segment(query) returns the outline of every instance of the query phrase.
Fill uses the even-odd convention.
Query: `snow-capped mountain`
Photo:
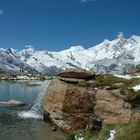
[[[27,64],[22,61],[21,60],[19,54],[20,53],[15,50],[11,48],[6,49],[2,48],[0,48],[0,71],[6,71],[11,72],[24,70],[26,72],[34,72],[32,73],[38,72],[33,68],[31,67]]]
[[[100,44],[87,49],[86,49],[81,46],[74,46],[66,50],[63,50],[59,52],[39,51],[36,50],[31,47],[27,47],[23,50],[19,51],[12,49],[5,49],[1,48],[0,51],[0,70],[15,71],[20,71],[20,70],[32,72],[36,72],[46,74],[53,74],[59,71],[59,70],[63,70],[71,68],[76,69],[76,68],[80,68],[88,70],[92,70],[96,71],[113,73],[122,73],[128,71],[132,68],[133,68],[138,64],[140,64],[140,36],[136,36],[134,35],[128,39],[125,38],[121,35],[115,39],[111,41],[107,40],[104,41]]]

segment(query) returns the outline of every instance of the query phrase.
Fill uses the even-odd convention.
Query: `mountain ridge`
[[[134,35],[127,39],[121,34],[116,39],[112,40],[111,41],[106,39],[101,43],[90,48],[85,49],[83,46],[72,46],[68,49],[56,52],[54,51],[40,51],[36,50],[31,46],[26,47],[26,48],[19,51],[15,49],[11,48],[3,49],[5,48],[0,48],[0,70],[3,71],[21,71],[38,73],[43,74],[53,74],[60,71],[61,70],[70,69],[70,68],[74,69],[81,68],[87,70],[91,70],[104,73],[123,73],[130,70],[140,63],[140,36],[138,36]]]

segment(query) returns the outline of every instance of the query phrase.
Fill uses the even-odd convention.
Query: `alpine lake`
[[[8,101],[12,99],[24,102],[26,105],[24,106],[20,106],[16,107],[0,104],[0,140],[66,140],[67,135],[64,133],[59,131],[59,130],[55,131],[55,132],[51,130],[51,125],[43,121],[43,109],[42,104],[43,106],[43,97],[44,93],[47,89],[47,82],[49,81],[32,81],[35,83],[40,84],[40,86],[28,86],[27,82],[31,82],[29,81],[24,81],[18,80],[16,81],[0,81],[0,101]],[[35,114],[32,114],[32,112],[33,108],[35,112],[36,110]],[[42,116],[42,117],[36,117],[38,116]]]

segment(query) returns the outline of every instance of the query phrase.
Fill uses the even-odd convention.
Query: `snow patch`
[[[114,130],[110,130],[110,137],[106,140],[114,140],[116,131],[113,129]]]
[[[140,76],[138,75],[134,76],[128,75],[114,75],[115,77],[122,78],[129,80],[133,78],[140,78]]]
[[[84,136],[83,138],[81,134],[80,137],[77,135],[75,135],[75,140],[84,140]]]
[[[136,91],[140,90],[140,85],[135,85],[137,86],[133,86],[132,88],[135,92]]]
[[[130,80],[132,77],[129,75],[114,75],[115,77],[122,78]]]

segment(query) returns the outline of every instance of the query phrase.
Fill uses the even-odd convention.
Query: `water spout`
[[[44,95],[47,89],[47,88],[49,85],[51,81],[49,79],[47,82],[43,83],[42,87],[43,89],[44,90],[40,92],[35,101],[32,107],[29,111],[23,111],[18,114],[19,117],[27,119],[25,118],[38,118],[42,119],[43,117],[43,103]]]

